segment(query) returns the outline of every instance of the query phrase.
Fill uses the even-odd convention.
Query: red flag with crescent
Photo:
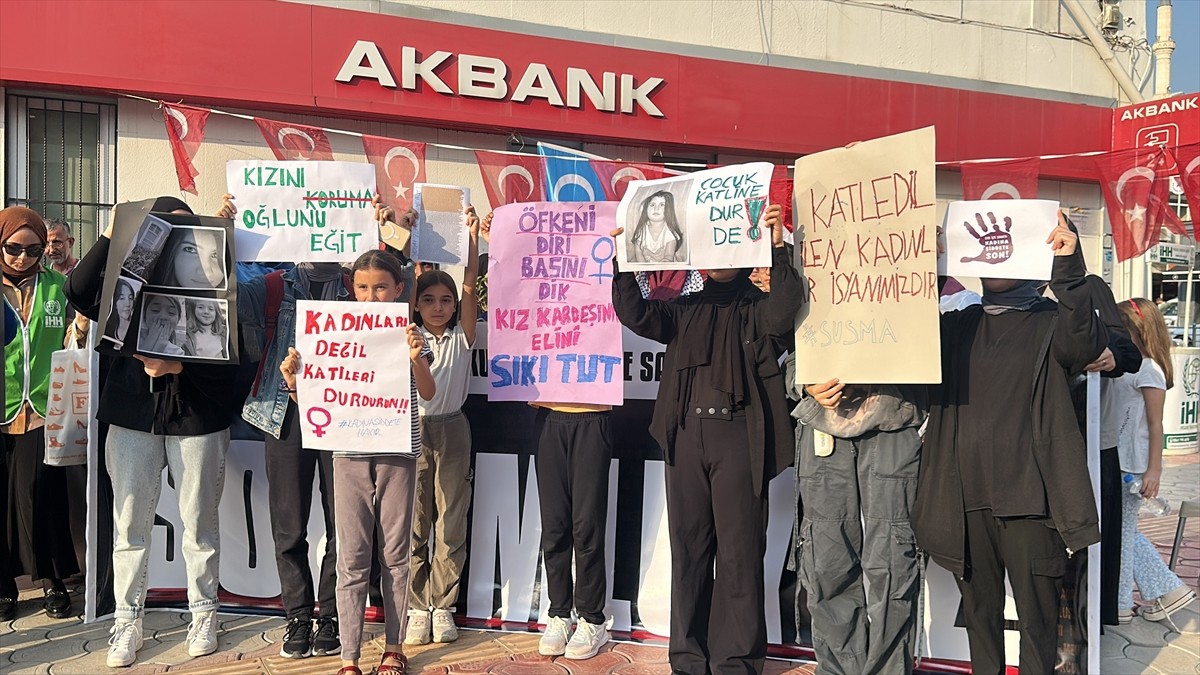
[[[163,116],[167,135],[170,143],[178,181],[181,190],[198,195],[195,180],[199,174],[193,163],[194,158],[203,141],[206,122],[211,111],[187,106],[162,103]]]
[[[1200,240],[1200,143],[1183,146],[1178,146],[1174,150],[1179,180],[1190,210],[1193,233],[1192,237]]]
[[[333,160],[331,145],[325,131],[319,128],[305,125],[277,121],[260,118],[255,118],[255,122],[277,160]]]
[[[364,151],[368,161],[374,165],[376,170],[377,190],[382,201],[403,212],[412,206],[412,185],[426,182],[426,143],[416,142],[380,137],[364,135],[362,139]]]
[[[591,160],[590,164],[603,185],[606,200],[615,201],[622,199],[629,183],[634,180],[654,180],[679,175],[683,173],[660,164],[605,160]]]
[[[1161,228],[1165,226],[1176,232],[1185,232],[1182,223],[1169,205],[1169,174],[1166,167],[1170,165],[1171,159],[1162,148],[1138,148],[1097,156],[1096,162],[1101,178],[1100,183],[1112,228],[1115,252],[1118,262],[1141,255],[1159,240]]]
[[[511,203],[546,201],[545,173],[544,160],[541,156],[483,151],[476,150],[475,154],[492,209]]]
[[[1036,199],[1038,192],[1038,180],[1040,168],[1040,158],[1032,158],[1001,162],[967,163],[961,165],[962,192],[964,200],[1017,199]]]

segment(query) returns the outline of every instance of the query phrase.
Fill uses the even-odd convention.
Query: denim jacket
[[[242,416],[246,422],[279,439],[289,402],[279,365],[286,356],[288,348],[295,345],[296,301],[312,299],[296,285],[297,273],[294,268],[283,273],[283,297],[281,301],[272,343],[264,345],[266,325],[265,315],[266,293],[265,277],[260,276],[238,286],[238,315],[246,352],[253,361],[263,360],[257,390],[252,390],[243,407]],[[339,284],[338,300],[348,299],[349,292]]]

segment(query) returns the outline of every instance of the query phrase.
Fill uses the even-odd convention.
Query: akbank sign
[[[662,119],[665,115],[653,100],[654,94],[666,81],[660,77],[648,77],[639,82],[631,73],[603,72],[597,77],[585,68],[567,67],[565,81],[556,81],[549,67],[545,63],[531,62],[519,74],[500,58],[440,50],[421,55],[413,46],[402,46],[399,51],[399,73],[395,73],[376,42],[358,40],[347,55],[335,78],[338,83],[351,84],[357,79],[373,80],[384,88],[414,91],[423,86],[439,94],[520,103],[539,99],[557,108],[582,109],[586,103],[599,112],[630,114],[641,113]]]

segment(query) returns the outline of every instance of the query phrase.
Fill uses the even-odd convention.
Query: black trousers
[[[539,429],[536,467],[542,525],[542,549],[550,602],[549,617],[570,618],[573,604],[579,616],[593,625],[606,622],[604,611],[607,586],[605,552],[605,541],[608,504],[608,479],[612,455],[613,437],[609,412],[568,413],[539,409],[536,421]],[[572,553],[575,561],[575,580],[572,579]]]
[[[271,526],[281,590],[281,599],[288,618],[311,618],[314,614],[314,598],[319,605],[321,617],[336,618],[336,546],[334,509],[333,452],[303,449],[296,404],[290,401],[279,440],[267,435],[265,442],[265,454]],[[319,583],[315,593],[309,558],[308,523],[312,505],[312,486],[317,475],[326,529],[326,547],[321,560]]]
[[[762,673],[766,651],[766,637],[763,558],[766,544],[766,493],[756,498],[752,482],[744,416],[726,420],[688,416],[677,435],[673,461],[665,470],[672,567],[669,658],[672,672],[693,675],[738,675]]]
[[[1020,648],[1019,671],[1022,675],[1046,675],[1054,672],[1057,656],[1057,630],[1060,593],[1067,560],[1066,549],[1061,537],[1045,518],[997,518],[987,509],[966,512],[968,566],[965,578],[956,580],[963,597],[963,612],[969,644],[973,674],[978,675],[1002,675],[1005,671],[1004,629],[1005,573],[1007,569],[1019,619]]]
[[[80,571],[70,533],[65,468],[45,465],[45,444],[44,429],[40,428],[20,435],[3,434],[4,496],[5,505],[2,531],[5,541],[0,568],[0,597],[16,597],[15,577],[28,573],[34,581],[43,580],[45,587],[57,586],[62,589],[61,580]]]
[[[1101,623],[1107,625],[1119,625],[1118,603],[1121,551],[1122,517],[1122,475],[1117,448],[1102,449],[1100,456],[1100,478],[1101,500],[1100,508],[1101,536],[1100,607]]]

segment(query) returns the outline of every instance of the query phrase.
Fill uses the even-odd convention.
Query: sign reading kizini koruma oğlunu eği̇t
[[[373,196],[376,184],[374,165],[359,162],[319,161],[238,160],[227,162],[227,188],[238,204],[235,234],[239,261],[283,262],[351,262],[365,251],[377,249],[379,241],[379,227],[374,218]]]
[[[771,233],[764,223],[773,166],[767,163],[751,163],[716,168],[662,179],[630,182],[617,210],[615,222],[625,230],[616,240],[616,256],[623,271],[743,268],[771,265]]]
[[[490,400],[607,404],[618,405],[623,401],[623,356],[620,325],[612,305],[612,291],[614,242],[610,235],[614,226],[615,202],[537,202],[501,206],[493,216],[489,269],[488,366]]]
[[[408,303],[313,301],[297,301],[296,348],[302,359],[296,381],[298,411],[305,448],[363,453],[409,451],[411,447],[411,428],[417,402],[411,400],[411,370],[406,330],[409,323]]]
[[[795,265],[803,271],[807,300],[796,322],[796,381],[802,386],[837,378],[846,383],[938,383],[941,377],[937,271],[934,129],[930,127],[802,157],[795,162]]]

